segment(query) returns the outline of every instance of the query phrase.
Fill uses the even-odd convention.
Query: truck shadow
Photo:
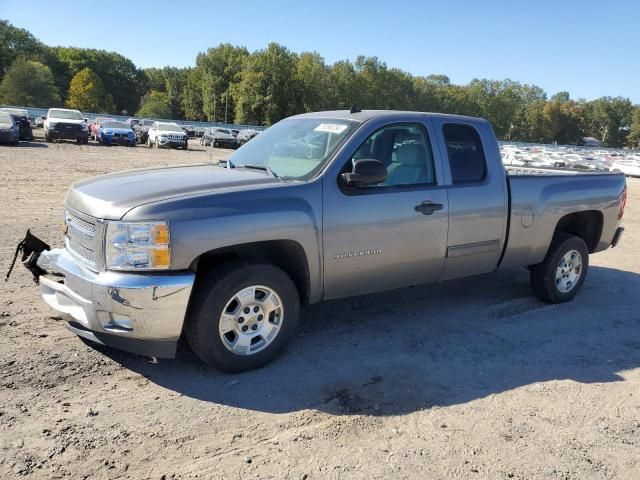
[[[140,373],[156,384],[196,399],[253,410],[278,413],[314,409],[335,414],[398,415],[436,406],[459,404],[534,383],[566,379],[584,383],[624,381],[619,372],[640,366],[640,274],[593,266],[582,291],[574,302],[561,305],[545,305],[530,294],[527,271],[521,269],[432,285],[324,303],[303,309],[301,332],[281,358],[263,369],[238,375],[230,375],[209,370],[186,347],[180,348],[177,360],[152,363],[143,358],[104,348],[104,353],[127,368]]]

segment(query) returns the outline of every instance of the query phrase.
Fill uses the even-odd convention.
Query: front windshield
[[[60,110],[54,109],[50,111],[49,117],[57,119],[78,120],[83,120],[82,114],[78,111]]]
[[[140,123],[144,126],[152,126],[154,122],[154,120],[144,120]]]
[[[179,125],[171,124],[165,124],[159,123],[157,129],[160,131],[165,131],[182,132],[182,130]]]
[[[10,114],[4,112],[0,112],[0,124],[7,125],[11,125],[14,123]]]
[[[225,129],[217,128],[215,131],[229,135],[230,135],[230,131]]]
[[[237,150],[229,159],[232,166],[258,166],[267,167],[279,177],[296,178],[302,178],[310,174],[327,162],[341,143],[353,129],[357,123],[343,119],[294,118],[282,121],[267,129],[260,135]]]
[[[108,121],[103,124],[104,129],[105,128],[115,128],[130,129],[129,125],[124,122]]]

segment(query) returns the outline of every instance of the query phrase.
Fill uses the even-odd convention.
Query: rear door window
[[[470,125],[449,123],[443,125],[443,134],[446,146],[453,184],[459,184],[481,182],[486,176],[486,161],[480,136],[476,129]]]

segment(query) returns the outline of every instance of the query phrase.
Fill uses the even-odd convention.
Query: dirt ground
[[[629,198],[625,219],[626,232],[620,247],[594,256],[582,293],[570,304],[548,306],[532,298],[525,269],[304,307],[301,332],[279,360],[259,371],[234,376],[208,370],[183,346],[176,360],[158,362],[113,350],[89,348],[52,316],[26,271],[19,265],[10,281],[0,286],[0,477],[122,479],[376,479],[450,479],[639,479],[640,471],[640,180],[629,179]],[[191,151],[159,151],[143,148],[31,144],[0,148],[0,273],[6,272],[15,247],[27,228],[60,247],[64,192],[74,180],[111,171],[165,164],[201,162],[224,157],[228,152],[203,148],[193,142]]]

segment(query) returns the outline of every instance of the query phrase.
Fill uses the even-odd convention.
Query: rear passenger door
[[[439,132],[438,138],[441,154],[449,183],[449,229],[446,252],[446,258],[441,280],[489,272],[495,269],[499,261],[505,240],[508,203],[505,174],[495,136],[488,122],[480,121],[470,123],[450,121],[445,117],[434,117],[434,126]],[[483,138],[492,140],[490,144],[483,144]]]

